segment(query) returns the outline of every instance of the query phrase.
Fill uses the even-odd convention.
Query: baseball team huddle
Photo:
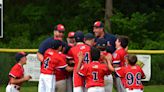
[[[63,41],[65,29],[64,25],[59,24],[55,27],[53,32],[55,36],[45,39],[40,45],[37,53],[37,57],[41,64],[40,71],[40,75],[38,87],[38,92],[112,92],[113,87],[115,87],[117,92],[143,92],[143,86],[140,80],[145,78],[145,75],[143,71],[140,66],[136,65],[137,59],[136,55],[128,55],[127,51],[128,49],[128,37],[119,35],[117,36],[104,32],[104,24],[100,21],[96,21],[93,25],[93,33],[95,34],[89,33],[85,34],[81,31],[69,32],[67,38],[67,42]],[[24,72],[23,65],[26,64],[26,59],[27,53],[23,52],[18,52],[15,57],[17,62],[12,68],[9,73],[9,82],[6,88],[6,92],[20,92],[20,88],[22,84],[26,81],[30,80],[32,77],[29,75],[24,76]]]

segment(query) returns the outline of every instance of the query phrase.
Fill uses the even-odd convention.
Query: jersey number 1
[[[93,80],[96,81],[98,80],[98,72],[92,72]]]

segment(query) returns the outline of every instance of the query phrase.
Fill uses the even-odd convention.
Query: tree
[[[111,27],[110,18],[112,17],[113,13],[112,12],[113,8],[113,4],[112,0],[106,0],[105,5],[105,27],[111,34],[112,32]]]

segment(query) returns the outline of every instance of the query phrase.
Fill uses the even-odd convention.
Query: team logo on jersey
[[[95,65],[91,68],[96,68],[97,70],[98,66],[99,65]]]
[[[48,52],[48,54],[53,55],[53,52],[49,51],[51,52]]]
[[[113,58],[116,58],[117,57],[117,53],[113,53]]]
[[[81,46],[80,48],[81,50],[87,48],[85,46]]]

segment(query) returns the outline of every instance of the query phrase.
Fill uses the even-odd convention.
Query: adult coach
[[[96,39],[95,40],[96,42],[98,38],[105,38],[103,39],[107,40],[107,52],[113,52],[112,53],[116,50],[115,45],[116,37],[113,35],[105,32],[104,28],[104,24],[100,21],[96,21],[93,26],[93,32],[94,32]],[[110,47],[110,51],[109,50]]]
[[[21,52],[17,53],[15,57],[17,62],[19,62],[13,66],[9,74],[9,82],[6,88],[6,92],[20,92],[20,88],[23,82],[24,83],[26,81],[27,81],[32,78],[31,77],[30,75],[24,76],[24,70],[23,65],[27,63],[26,62],[27,58],[26,59],[27,54],[24,52]]]
[[[62,35],[65,30],[64,25],[60,24],[58,24],[55,28],[53,34],[54,32],[54,36],[52,37],[50,37],[46,39],[42,42],[41,43],[38,50],[37,55],[38,60],[42,62],[43,61],[43,57],[44,53],[47,49],[52,47],[52,42],[55,40],[62,40],[63,38],[62,39],[63,35]]]

